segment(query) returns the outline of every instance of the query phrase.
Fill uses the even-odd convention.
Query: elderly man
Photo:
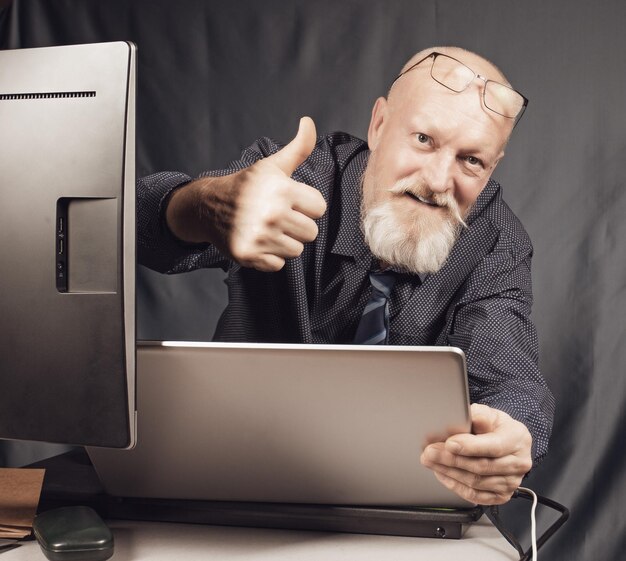
[[[366,143],[342,132],[317,138],[312,120],[303,117],[296,137],[284,147],[267,138],[258,140],[225,170],[209,172],[194,180],[181,173],[159,173],[139,181],[139,262],[159,271],[173,273],[217,265],[228,271],[229,303],[217,326],[216,340],[318,343],[385,343],[403,345],[454,345],[466,352],[472,404],[473,434],[459,434],[425,448],[421,458],[443,484],[470,501],[488,505],[506,502],[531,467],[545,455],[552,422],[554,401],[538,370],[537,336],[529,317],[532,300],[530,270],[532,244],[519,221],[503,201],[500,186],[490,178],[527,103],[492,63],[460,48],[444,47],[420,51],[409,61],[391,87],[388,97],[375,101]]]

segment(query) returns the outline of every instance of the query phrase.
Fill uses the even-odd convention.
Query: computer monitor
[[[135,195],[134,156],[136,47],[129,42],[109,43],[0,51],[0,258],[2,277],[0,296],[0,438],[124,448],[135,444]]]

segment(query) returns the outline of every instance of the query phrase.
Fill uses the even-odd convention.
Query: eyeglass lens
[[[484,98],[484,102],[486,106],[495,112],[509,118],[516,118],[522,109],[524,104],[524,98],[514,90],[500,83],[489,80],[485,83]]]
[[[447,56],[438,55],[434,58],[431,70],[431,76],[437,81],[448,88],[456,92],[461,92],[467,88],[474,78],[475,74],[470,68]]]
[[[466,89],[476,76],[471,69],[453,58],[443,55],[439,55],[434,58],[431,70],[431,77],[446,87],[456,92],[461,92]],[[507,86],[491,80],[485,80],[483,99],[486,107],[499,114],[509,118],[515,118],[520,112],[524,104],[524,99],[518,92]]]

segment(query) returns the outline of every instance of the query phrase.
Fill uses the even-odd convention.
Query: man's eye
[[[465,158],[466,162],[472,166],[477,166],[482,167],[482,161],[474,156],[468,156]]]
[[[421,133],[417,133],[416,136],[418,142],[425,144],[429,142],[429,138],[428,135]]]

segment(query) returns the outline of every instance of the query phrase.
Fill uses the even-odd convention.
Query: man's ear
[[[368,143],[370,150],[374,150],[377,145],[384,126],[387,112],[387,100],[383,97],[379,97],[374,104],[372,111],[371,119],[368,131]]]
[[[490,170],[489,171],[490,175],[491,175],[497,166],[498,164],[504,156],[505,155],[504,150],[502,150],[493,164]]]

